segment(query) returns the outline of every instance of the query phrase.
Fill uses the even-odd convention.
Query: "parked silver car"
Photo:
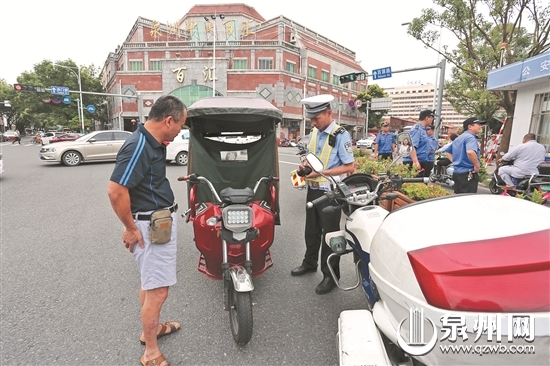
[[[86,161],[95,161],[116,160],[117,154],[124,142],[131,134],[129,131],[108,130],[106,131],[98,131],[92,132],[81,137],[74,141],[60,142],[42,147],[39,154],[41,160],[52,162],[58,162],[68,166],[76,166]]]

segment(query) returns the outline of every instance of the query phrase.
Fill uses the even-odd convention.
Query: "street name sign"
[[[51,86],[50,88],[51,94],[62,95],[68,95],[70,94],[69,89],[68,87],[60,86]]]
[[[377,69],[372,71],[373,80],[383,79],[386,78],[390,78],[392,75],[391,67],[384,67],[386,68]]]

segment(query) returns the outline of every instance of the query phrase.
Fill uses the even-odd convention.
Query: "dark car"
[[[49,143],[61,142],[66,141],[74,141],[83,135],[79,133],[65,133],[67,134],[56,135],[52,136],[49,140]]]

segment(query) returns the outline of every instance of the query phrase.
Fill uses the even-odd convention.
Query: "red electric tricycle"
[[[190,131],[188,175],[179,179],[188,182],[189,208],[184,216],[193,223],[195,245],[200,252],[198,270],[210,278],[224,281],[224,309],[228,311],[233,338],[238,345],[245,345],[251,340],[253,324],[251,294],[254,287],[252,279],[262,274],[273,265],[270,250],[274,237],[274,226],[280,223],[278,200],[278,156],[275,126],[282,121],[282,112],[267,101],[257,98],[213,97],[199,100],[189,107],[187,123]]]

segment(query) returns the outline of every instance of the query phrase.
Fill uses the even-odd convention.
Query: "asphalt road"
[[[92,163],[71,167],[39,161],[38,148],[24,141],[23,146],[1,143],[5,170],[0,179],[1,201],[1,252],[0,364],[27,365],[138,365],[143,349],[138,340],[140,329],[138,292],[139,275],[133,258],[124,247],[121,240],[122,226],[111,209],[106,188],[114,163]],[[272,251],[274,266],[254,281],[255,289],[253,293],[254,331],[251,342],[243,347],[236,346],[231,336],[228,315],[223,309],[222,282],[208,279],[196,270],[199,254],[194,244],[191,224],[179,221],[178,283],[171,290],[160,321],[174,320],[182,323],[179,333],[160,339],[161,348],[171,365],[332,365],[338,363],[335,338],[339,313],[344,310],[364,308],[364,298],[360,289],[347,292],[336,290],[320,297],[313,290],[322,277],[320,272],[297,278],[290,276],[290,270],[300,264],[304,251],[303,237],[305,210],[305,192],[291,188],[289,173],[298,163],[295,148],[280,148],[281,196],[280,200],[282,225],[277,227]],[[166,169],[182,213],[187,206],[186,184],[175,180],[186,173],[186,168],[172,164]],[[353,267],[350,258],[342,262],[342,278],[352,283]]]

